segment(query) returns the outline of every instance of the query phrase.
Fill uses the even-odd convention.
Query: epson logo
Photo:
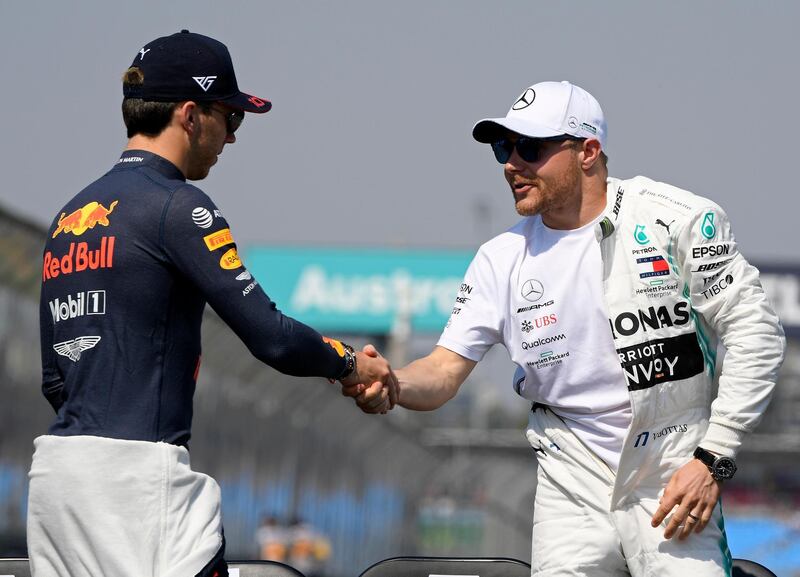
[[[707,256],[713,257],[725,255],[729,254],[730,250],[730,245],[726,244],[721,244],[717,245],[706,245],[692,248],[692,258],[703,258]]]
[[[96,290],[77,293],[74,297],[68,294],[66,301],[58,298],[48,302],[54,323],[87,315],[92,315],[105,314],[105,290]]]

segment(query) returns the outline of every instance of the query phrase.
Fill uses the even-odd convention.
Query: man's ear
[[[174,112],[173,120],[185,130],[188,134],[192,135],[197,129],[199,121],[198,117],[200,110],[194,101],[184,101],[177,105]]]
[[[584,141],[582,149],[583,155],[581,166],[583,170],[590,170],[599,160],[602,149],[599,140],[591,138]]]

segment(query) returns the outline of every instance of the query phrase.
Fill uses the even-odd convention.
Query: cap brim
[[[266,113],[271,109],[272,103],[268,100],[240,92],[239,94],[227,99],[219,101],[235,109],[253,113]]]
[[[490,143],[495,142],[506,136],[509,131],[525,136],[536,138],[548,138],[562,135],[562,132],[531,123],[519,118],[492,118],[484,119],[475,124],[472,133],[474,139],[479,142],[484,143]]]

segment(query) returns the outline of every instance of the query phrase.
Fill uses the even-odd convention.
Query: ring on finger
[[[686,520],[687,523],[697,523],[700,519],[699,517],[691,513],[688,513],[688,516]]]

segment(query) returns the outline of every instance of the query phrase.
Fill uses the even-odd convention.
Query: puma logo
[[[665,224],[661,219],[657,219],[655,223],[655,224],[660,225],[666,228],[668,235],[670,232],[670,226],[676,221],[674,220],[669,223],[670,224]]]

